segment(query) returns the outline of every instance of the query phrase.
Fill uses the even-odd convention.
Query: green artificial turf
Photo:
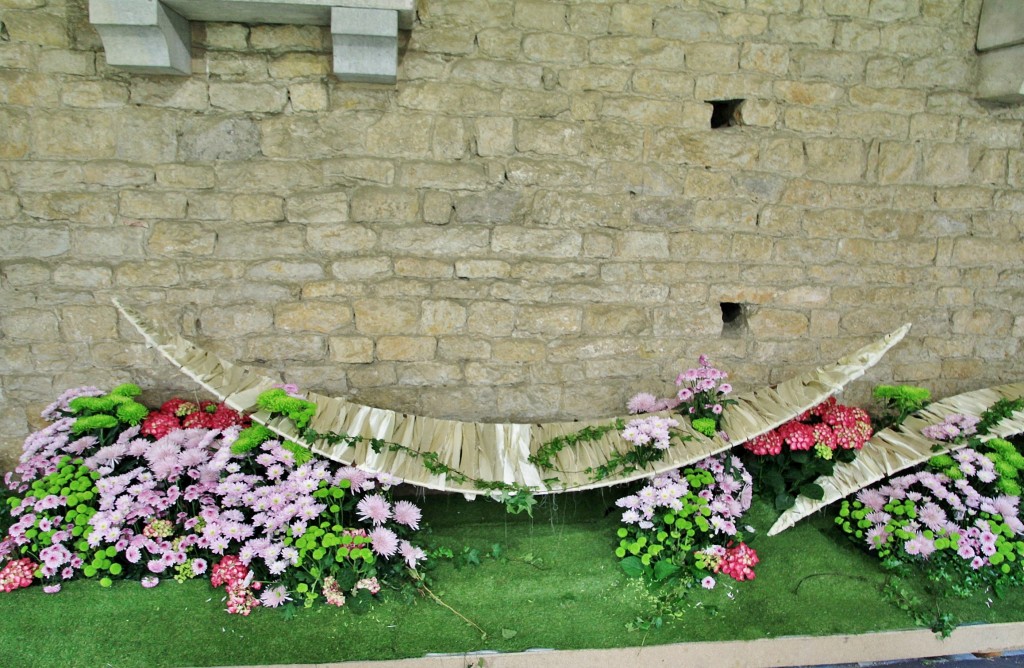
[[[432,496],[423,501],[425,522],[432,527],[432,543],[449,547],[460,558],[443,561],[430,572],[432,589],[442,600],[484,630],[486,636],[445,607],[426,597],[407,601],[396,595],[362,615],[324,605],[298,611],[290,620],[279,610],[258,609],[248,619],[225,613],[222,592],[199,580],[180,585],[170,580],[149,591],[132,582],[121,582],[106,590],[90,580],[69,583],[59,595],[45,595],[39,586],[0,595],[0,666],[201,666],[383,659],[486,650],[508,652],[536,648],[598,648],[679,642],[863,632],[914,626],[913,617],[885,600],[881,593],[886,576],[876,561],[833,532],[828,516],[813,518],[774,538],[763,535],[775,517],[766,506],[755,504],[747,518],[762,533],[752,543],[761,559],[754,582],[734,583],[724,576],[716,591],[695,591],[683,606],[683,617],[651,630],[629,631],[626,625],[651,610],[650,596],[640,584],[625,577],[612,554],[619,514],[605,514],[620,490],[547,497],[535,508],[534,517],[507,515],[501,505],[485,501],[467,502],[456,496]],[[1024,593],[1016,592],[989,607],[985,598],[941,602],[965,622],[1024,621]],[[466,563],[467,548],[480,564]]]

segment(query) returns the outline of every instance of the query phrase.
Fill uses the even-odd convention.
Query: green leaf
[[[799,490],[801,495],[814,500],[822,500],[824,497],[824,488],[815,483],[807,483],[809,484],[802,485]]]
[[[502,628],[501,631],[502,638],[508,640],[513,638],[519,633],[515,630],[504,628]]]
[[[795,505],[796,498],[786,493],[780,493],[776,495],[774,504],[777,511],[783,511],[787,510]]]
[[[654,580],[659,582],[667,580],[676,574],[681,569],[677,566],[668,560],[663,559],[657,562],[654,567]]]
[[[620,565],[628,577],[640,577],[645,573],[645,569],[639,557],[633,556],[628,556],[620,561]]]

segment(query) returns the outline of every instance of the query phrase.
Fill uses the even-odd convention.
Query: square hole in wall
[[[722,302],[720,305],[722,320],[722,335],[725,337],[738,337],[743,335],[747,329],[746,311],[744,303]]]
[[[713,109],[710,124],[711,129],[718,129],[740,125],[738,111],[744,100],[742,99],[731,99],[727,100],[709,100],[705,102],[711,104]]]

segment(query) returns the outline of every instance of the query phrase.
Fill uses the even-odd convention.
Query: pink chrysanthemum
[[[378,494],[366,495],[357,505],[357,514],[361,520],[371,522],[375,525],[380,525],[392,517],[392,506],[384,497]]]
[[[372,551],[382,557],[389,558],[397,552],[398,548],[398,538],[396,534],[389,529],[382,527],[376,527],[370,534]]]
[[[654,412],[658,403],[658,399],[654,395],[647,393],[638,393],[627,402],[628,411],[632,414]]]
[[[422,561],[426,558],[425,552],[420,548],[413,545],[407,541],[402,540],[400,544],[399,551],[409,568],[415,569],[418,563]]]
[[[394,504],[393,511],[393,516],[395,521],[414,530],[418,529],[421,516],[421,512],[419,508],[411,502],[404,500],[400,500]]]
[[[281,585],[276,587],[266,589],[260,596],[260,601],[263,606],[273,608],[279,607],[291,599],[285,586]]]

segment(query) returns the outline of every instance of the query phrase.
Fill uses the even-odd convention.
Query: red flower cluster
[[[211,585],[216,588],[222,585],[230,585],[237,582],[244,582],[249,575],[250,571],[237,555],[226,555],[216,564],[212,567],[211,578]]]
[[[36,565],[29,558],[23,558],[8,562],[0,572],[0,588],[3,592],[8,593],[16,589],[30,586],[32,582]]]
[[[755,550],[744,543],[732,546],[731,542],[721,562],[719,570],[729,576],[738,581],[751,580],[755,578],[754,567],[760,562]]]
[[[247,617],[252,610],[260,605],[259,601],[252,592],[261,590],[261,582],[252,582],[250,587],[250,571],[237,555],[226,555],[218,563],[213,566],[211,576],[211,585],[215,588],[226,584],[227,595],[227,611],[231,614],[240,614]]]
[[[142,423],[141,433],[158,439],[175,430],[196,428],[215,429],[225,429],[234,425],[248,426],[248,418],[231,409],[225,405],[210,401],[197,403],[178,398],[174,398],[164,403],[159,410],[151,413]]]
[[[807,451],[819,445],[832,449],[861,449],[872,433],[870,419],[866,412],[859,408],[838,404],[833,396],[828,400],[775,429],[743,443],[745,448],[756,455],[771,456],[781,454],[784,444],[792,451]]]

